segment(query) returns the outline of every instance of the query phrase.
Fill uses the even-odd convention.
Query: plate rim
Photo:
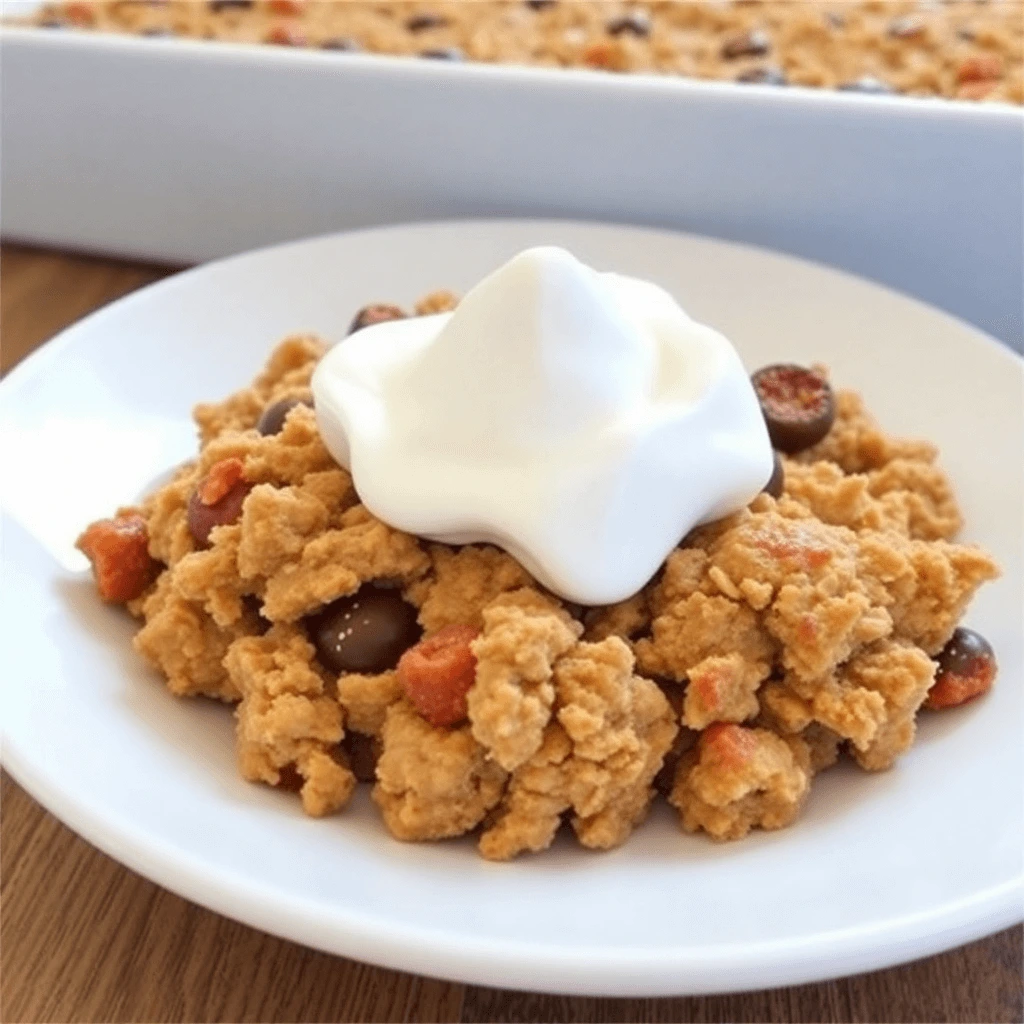
[[[97,811],[69,799],[10,751],[5,732],[2,765],[27,792],[71,830],[121,864],[184,899],[259,930],[311,947],[383,967],[464,983],[558,994],[613,996],[707,995],[809,983],[896,965],[939,953],[1024,921],[1024,875],[957,902],[915,914],[836,931],[754,944],[738,942],[704,948],[670,947],[662,952],[611,947],[587,950],[588,970],[580,972],[579,952],[529,943],[468,940],[447,932],[406,925],[396,929],[334,907],[331,915],[307,900],[291,899],[232,880],[230,874],[187,855],[165,853],[162,845],[121,822],[112,829]],[[444,944],[444,969],[421,962],[424,949],[437,949]],[[891,945],[866,945],[864,940],[877,935],[903,947],[894,960]],[[717,979],[708,987],[692,975],[702,969]],[[676,980],[672,971],[686,969],[686,978]],[[318,935],[310,936],[311,918]],[[806,960],[799,954],[813,951]]]
[[[231,879],[230,874],[182,852],[168,853],[163,843],[102,812],[101,807],[66,798],[26,752],[21,752],[5,725],[0,759],[23,789],[71,829],[116,860],[184,898],[256,928],[308,945],[396,969],[479,984],[589,995],[671,995],[737,991],[805,982],[882,967],[933,954],[1024,920],[1024,872],[1009,881],[928,910],[813,935],[751,943],[738,941],[696,949],[692,946],[668,947],[657,952],[609,946],[587,951],[588,969],[581,972],[579,952],[518,941],[497,942],[409,925],[385,925],[333,905],[328,914],[306,901]],[[123,304],[145,302],[154,290],[178,288],[213,267],[329,240],[457,226],[482,232],[497,224],[550,229],[586,227],[708,242],[726,249],[751,251],[869,285],[957,323],[978,342],[993,346],[1020,372],[1024,358],[971,324],[887,286],[827,265],[761,247],[716,239],[693,233],[590,220],[534,218],[454,218],[333,232],[263,247],[179,271],[91,312],[36,348],[0,380],[0,408],[23,386],[41,377],[79,329]],[[423,962],[424,951],[444,948],[443,966]],[[693,976],[704,968],[707,984]],[[813,947],[812,957],[799,956]]]

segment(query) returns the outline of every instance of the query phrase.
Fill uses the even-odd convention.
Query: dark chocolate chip
[[[259,433],[264,436],[276,435],[281,431],[288,413],[297,406],[304,405],[311,408],[311,402],[304,399],[294,398],[287,398],[274,403],[266,407],[261,415],[256,427]]]
[[[925,28],[924,23],[921,19],[908,15],[895,18],[890,22],[887,32],[890,37],[898,39],[908,39],[916,37],[922,34]]]
[[[983,673],[994,673],[995,659],[993,649],[985,638],[973,630],[959,626],[938,656],[937,682],[944,676],[952,675],[962,678],[972,678]]]
[[[321,663],[332,672],[380,673],[395,668],[401,655],[419,641],[422,632],[417,623],[417,610],[405,601],[398,590],[378,588],[368,583],[355,594],[336,601],[308,620],[308,629]]]
[[[778,452],[773,451],[773,473],[764,487],[763,491],[776,499],[780,498],[783,492],[784,486],[784,468]]]
[[[557,0],[525,0],[526,6],[535,11],[539,11],[553,7],[557,2]]]
[[[49,18],[38,22],[36,27],[48,29],[59,29],[64,27],[64,24],[60,19]]]
[[[343,740],[342,746],[351,770],[359,782],[370,783],[375,781],[375,774],[376,764],[380,754],[381,744],[377,738],[371,737],[351,731],[347,731]]]
[[[232,9],[247,9],[254,6],[254,0],[208,0],[208,7],[214,13]]]
[[[358,311],[350,326],[348,333],[351,334],[366,327],[392,320],[403,319],[406,315],[401,308],[390,304],[371,304]]]
[[[439,15],[428,13],[423,13],[410,17],[406,22],[406,28],[412,32],[419,32],[431,29],[443,27],[448,24],[447,19]]]
[[[647,37],[651,30],[651,19],[644,11],[634,10],[607,22],[606,29],[609,34],[615,37],[628,33],[640,38]]]
[[[767,34],[760,30],[753,30],[746,33],[728,39],[723,43],[721,52],[723,57],[727,59],[733,59],[744,56],[765,56],[771,49],[771,41]]]
[[[149,27],[141,31],[140,35],[144,37],[155,38],[171,37],[175,34],[170,29],[159,27]]]
[[[196,544],[201,547],[208,547],[210,531],[217,526],[228,525],[237,521],[241,514],[242,505],[253,485],[241,479],[218,501],[208,506],[200,499],[198,491],[192,492],[187,509],[187,524]]]
[[[324,50],[343,52],[358,52],[361,48],[359,44],[355,40],[345,37],[326,39],[320,44],[320,48]]]
[[[843,84],[838,87],[840,91],[854,92],[879,95],[891,94],[894,90],[888,84],[873,76],[862,76],[861,78]]]
[[[784,86],[788,84],[786,76],[782,70],[775,66],[768,66],[750,69],[740,74],[736,80],[743,83],[779,86]]]
[[[750,378],[762,408],[772,445],[784,453],[792,454],[813,446],[827,434],[835,418],[835,405],[832,390],[827,380],[811,370],[793,364],[780,364],[761,368]]]
[[[836,29],[843,29],[846,25],[846,21],[844,16],[836,12],[827,12],[825,15],[825,20],[829,27]]]
[[[969,26],[961,26],[956,33],[957,37],[963,41],[972,42],[976,40],[976,33],[974,29]]]
[[[464,57],[463,51],[458,47],[453,46],[423,50],[419,55],[423,58],[448,61],[461,61]]]

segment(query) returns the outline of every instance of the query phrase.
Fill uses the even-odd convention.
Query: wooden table
[[[822,984],[729,996],[626,1000],[532,995],[443,982],[380,969],[314,951],[259,932],[186,902],[132,873],[79,839],[5,776],[2,793],[2,974],[0,980],[0,1021],[275,1021],[589,1021],[905,1021],[1020,1022],[1024,1016],[1022,932],[1016,928],[954,951],[899,968]],[[7,246],[0,258],[2,366],[5,370],[66,325],[99,306],[171,272],[163,268]]]

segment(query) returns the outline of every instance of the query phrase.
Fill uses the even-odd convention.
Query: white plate
[[[395,968],[501,986],[592,994],[657,994],[710,992],[795,983],[885,966],[962,943],[1020,920],[1022,895],[1021,631],[1022,363],[974,329],[913,301],[839,273],[756,250],[697,238],[618,227],[545,222],[467,222],[382,229],[291,244],[193,270],[138,292],[72,327],[12,372],[0,388],[5,519],[2,622],[4,762],[29,792],[89,841],[154,881],[221,913],[312,946]],[[518,249],[540,243],[560,243],[597,266],[653,279],[675,293],[687,309],[732,337],[750,367],[776,360],[828,361],[840,383],[861,389],[888,428],[936,439],[963,498],[968,538],[985,544],[1005,568],[1003,579],[985,588],[967,616],[996,647],[1003,669],[995,692],[973,706],[924,719],[918,744],[892,772],[873,775],[839,767],[815,784],[804,816],[790,829],[723,846],[681,833],[664,807],[618,851],[594,855],[564,840],[547,854],[500,866],[480,860],[469,841],[405,846],[388,838],[364,792],[347,813],[327,821],[304,818],[295,798],[243,782],[234,771],[231,714],[221,706],[172,699],[128,646],[133,627],[120,612],[100,605],[72,540],[85,523],[133,497],[194,450],[188,408],[245,384],[281,334],[303,329],[341,338],[355,309],[369,300],[409,301],[433,287],[464,289]]]

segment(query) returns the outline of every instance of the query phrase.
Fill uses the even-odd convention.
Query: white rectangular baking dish
[[[2,86],[2,228],[9,239],[173,262],[194,262],[289,238],[378,223],[475,215],[556,216],[632,222],[683,229],[763,245],[840,266],[910,293],[972,321],[1020,349],[1024,344],[1024,115],[1018,108],[586,72],[474,65],[291,49],[5,27],[0,33]]]

